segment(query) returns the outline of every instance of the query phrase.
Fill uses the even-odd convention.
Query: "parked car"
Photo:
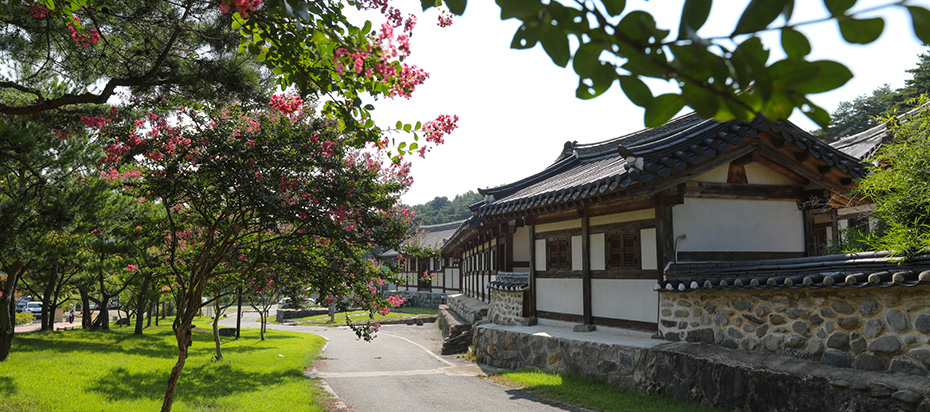
[[[41,319],[42,315],[42,302],[36,301],[29,301],[24,308],[24,312],[30,313],[37,319]]]
[[[16,303],[16,307],[15,312],[23,312],[28,302],[27,300],[21,300]]]

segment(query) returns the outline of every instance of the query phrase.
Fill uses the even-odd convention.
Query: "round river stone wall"
[[[930,375],[930,286],[920,285],[913,287],[810,289],[698,291],[686,293],[660,293],[660,334],[665,340],[709,343],[728,348],[766,351],[819,361],[827,365],[873,371],[891,371],[926,376]]]

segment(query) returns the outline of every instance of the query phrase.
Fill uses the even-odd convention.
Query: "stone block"
[[[809,321],[812,325],[819,325],[824,322],[824,320],[821,316],[817,314],[814,314],[810,316]]]
[[[713,316],[713,321],[715,325],[720,326],[725,326],[729,325],[729,320],[724,312],[716,312]]]
[[[829,307],[824,307],[820,309],[819,313],[822,317],[827,318],[831,318],[835,316],[837,314]]]
[[[735,309],[743,311],[748,311],[752,308],[750,303],[743,300],[735,300],[731,302],[731,306]]]
[[[862,352],[867,349],[867,343],[865,339],[861,337],[851,340],[850,344],[850,348],[851,352],[857,354]]]
[[[832,366],[837,367],[849,368],[851,365],[853,360],[852,356],[846,353],[827,351],[822,354],[821,359],[821,363]]]
[[[906,374],[926,376],[930,375],[930,372],[924,367],[914,362],[909,361],[901,359],[893,359],[889,370],[892,372],[904,373]]]
[[[771,307],[767,305],[760,305],[755,308],[755,312],[756,316],[761,317],[765,316],[771,312]]]
[[[863,331],[863,335],[868,338],[872,338],[878,336],[884,330],[885,326],[884,322],[880,319],[869,319],[865,324]]]
[[[930,368],[930,349],[919,348],[921,349],[913,349],[908,352],[909,356],[922,364],[926,367]]]
[[[854,313],[855,309],[854,307],[845,302],[840,301],[832,302],[830,306],[835,312],[843,314],[850,314]]]
[[[930,334],[930,314],[925,313],[918,316],[915,320],[914,325],[915,329],[916,329],[922,333],[926,334]]]
[[[809,324],[804,321],[797,321],[792,323],[791,327],[794,332],[800,335],[807,335],[810,330]]]
[[[755,331],[757,338],[761,338],[767,334],[769,327],[767,324],[762,324],[764,325],[759,326]]]
[[[740,316],[748,321],[758,325],[764,324],[762,323],[766,322],[758,317],[757,317],[750,314],[745,313]]]
[[[850,330],[857,328],[861,323],[861,319],[857,317],[842,317],[837,319],[837,324],[841,327],[845,329]]]
[[[731,327],[727,329],[727,335],[732,338],[737,340],[741,340],[744,336],[738,329]]]
[[[890,396],[893,399],[900,402],[911,405],[917,405],[924,397],[918,393],[911,390],[906,389],[893,392]]]
[[[700,329],[689,331],[686,334],[685,340],[688,342],[697,342],[710,344],[714,344],[714,330],[709,328]]]
[[[614,372],[620,368],[616,362],[609,360],[601,360],[597,365],[596,369],[599,374],[606,374]]]
[[[901,332],[906,331],[909,327],[909,322],[908,315],[902,311],[898,309],[892,309],[887,312],[885,317],[888,325],[891,329],[897,332]]]
[[[805,350],[809,354],[816,357],[821,355],[824,351],[824,343],[818,340],[809,341]]]
[[[871,371],[885,371],[888,367],[883,359],[870,353],[864,353],[857,356],[852,363],[852,367],[856,369]]]
[[[690,317],[690,313],[688,310],[682,309],[677,309],[679,310],[675,310],[674,315],[675,317],[680,318],[686,318]]]
[[[806,339],[800,335],[792,334],[787,337],[784,342],[785,347],[795,349],[800,349],[806,343]]]
[[[879,382],[874,382],[869,385],[869,396],[879,398],[883,397],[887,397],[897,391],[897,388],[887,384]]]
[[[860,314],[867,317],[876,314],[880,309],[879,303],[875,299],[871,297],[865,297],[859,301],[858,309]]]
[[[807,317],[810,313],[809,310],[802,308],[793,308],[786,311],[786,316],[791,319],[798,319]]]
[[[840,332],[832,333],[827,340],[826,345],[828,348],[840,350],[845,350],[849,348],[849,337],[846,333]]]
[[[869,350],[873,352],[887,354],[896,354],[901,350],[902,346],[900,341],[896,335],[886,335],[871,341],[868,345]]]
[[[784,316],[782,316],[778,314],[773,314],[769,316],[769,320],[772,325],[782,325],[788,322],[787,321]]]

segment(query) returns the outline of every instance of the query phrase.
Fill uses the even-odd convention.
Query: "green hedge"
[[[15,320],[15,325],[23,325],[28,324],[33,322],[35,318],[31,313],[21,312],[16,313]]]

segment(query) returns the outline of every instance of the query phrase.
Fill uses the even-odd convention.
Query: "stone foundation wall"
[[[440,293],[436,293],[412,290],[408,291],[404,290],[393,290],[391,291],[384,292],[384,297],[400,295],[406,299],[404,306],[418,307],[432,309],[438,309],[439,305],[444,304],[447,295]]]
[[[488,313],[488,308],[486,304],[463,294],[455,294],[451,295],[447,295],[447,303],[450,309],[454,311],[468,323],[476,323],[486,317]]]
[[[676,399],[697,404],[710,404],[725,410],[858,412],[875,411],[930,411],[930,378],[889,373],[852,370],[770,353],[723,349],[716,346],[665,342],[643,338],[629,340],[605,338],[590,340],[591,333],[555,333],[534,327],[510,327],[487,324],[478,326],[475,336],[475,351],[481,362],[497,367],[514,368],[530,366],[551,372],[588,376],[647,393],[662,393]]]
[[[930,375],[930,286],[921,285],[913,287],[809,289],[701,291],[685,293],[660,293],[660,333],[665,340],[709,343],[725,347],[784,354],[833,366],[870,371],[889,371],[925,376]]]
[[[513,292],[497,290],[492,289],[490,293],[490,300],[488,312],[488,320],[493,323],[500,325],[508,325],[527,326],[529,323],[529,319],[522,316],[523,310],[523,299],[524,291],[519,291]]]
[[[328,308],[313,308],[311,309],[278,309],[276,313],[276,322],[282,322],[288,319],[293,319],[328,314]]]

